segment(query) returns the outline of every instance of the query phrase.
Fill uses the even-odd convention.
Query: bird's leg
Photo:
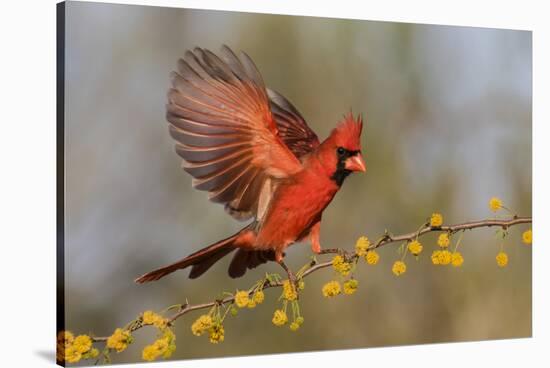
[[[278,262],[287,273],[289,281],[294,285],[296,286],[297,285],[297,281],[295,276],[293,272],[287,267],[285,263],[282,260]]]
[[[284,262],[283,259],[283,254],[278,252],[277,252],[275,256],[276,261],[277,261],[286,272],[288,276],[289,281],[294,285],[297,285],[296,280],[296,278],[292,271],[287,266]]]
[[[320,226],[321,222],[319,221],[313,225],[310,231],[310,235],[311,247],[312,251],[316,254],[320,254],[321,252],[320,237]]]

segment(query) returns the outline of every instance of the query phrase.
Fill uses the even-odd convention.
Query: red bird
[[[227,212],[238,220],[252,219],[251,223],[235,234],[198,251],[172,264],[147,273],[135,280],[139,283],[157,280],[177,270],[192,266],[189,277],[193,279],[199,277],[224,256],[235,251],[228,273],[233,278],[243,276],[246,271],[269,261],[277,261],[293,276],[283,262],[285,248],[300,240],[310,240],[313,252],[318,253],[322,250],[319,240],[322,214],[340,188],[346,177],[353,172],[366,170],[361,154],[360,137],[363,119],[349,114],[333,129],[328,138],[321,143],[294,106],[283,96],[265,87],[262,77],[249,56],[242,52],[239,59],[227,46],[222,46],[221,58],[208,50],[199,48],[186,52],[184,59],[179,59],[178,72],[171,73],[172,87],[168,93],[167,116],[170,134],[176,141],[176,151],[183,159],[183,168],[194,177],[193,186],[197,189],[209,192],[209,200],[218,203],[223,203]]]

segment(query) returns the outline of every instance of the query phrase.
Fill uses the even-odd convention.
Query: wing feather
[[[196,189],[208,191],[210,201],[224,203],[227,210],[234,218],[245,219],[255,216],[258,210],[259,197],[266,180],[291,176],[302,169],[298,156],[291,146],[286,145],[285,136],[278,135],[281,127],[287,132],[300,132],[288,121],[298,114],[270,100],[261,75],[250,58],[244,52],[238,57],[225,45],[219,57],[208,50],[198,48],[186,52],[184,58],[178,61],[178,71],[171,74],[172,87],[168,92],[167,119],[170,123],[170,134],[176,141],[176,152],[184,160],[182,166],[193,178],[193,185]],[[274,105],[277,110],[275,118],[271,111]]]
[[[317,135],[313,132],[297,109],[283,96],[277,92],[269,89],[267,91],[270,101],[270,107],[277,125],[279,135],[287,147],[299,158],[314,150],[320,143]]]

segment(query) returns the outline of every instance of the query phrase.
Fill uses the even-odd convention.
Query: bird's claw
[[[296,287],[298,286],[297,282],[297,278],[296,277],[292,271],[288,270],[288,278],[290,283]]]
[[[297,287],[297,279],[293,272],[287,267],[285,263],[281,260],[279,263],[283,268],[286,272],[288,277],[289,282],[290,282],[295,286]]]

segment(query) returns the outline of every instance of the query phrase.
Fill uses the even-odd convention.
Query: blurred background
[[[267,272],[281,272],[278,264],[265,265],[234,281],[226,275],[230,258],[224,259],[198,280],[189,280],[185,269],[146,286],[133,284],[133,278],[236,232],[242,225],[225,214],[222,206],[210,203],[205,193],[191,189],[191,177],[182,170],[164,116],[169,74],[186,50],[198,45],[216,52],[223,43],[251,55],[268,86],[282,93],[297,107],[322,140],[350,108],[367,118],[362,137],[368,172],[350,177],[324,214],[321,236],[322,247],[352,247],[361,234],[375,239],[387,229],[396,235],[417,229],[434,210],[442,213],[449,224],[493,216],[486,205],[491,196],[501,197],[509,208],[522,215],[531,215],[532,156],[531,93],[532,77],[531,32],[520,31],[363,21],[69,2],[66,17],[66,251],[65,256],[66,328],[75,332],[107,336],[146,309],[160,310],[175,303],[210,301],[222,292],[250,286]],[[520,238],[527,225],[512,228],[504,246],[510,258],[509,266],[499,270],[494,259],[501,246],[492,228],[466,232],[460,247],[466,261],[461,268],[431,266],[429,255],[436,247],[436,236],[424,237],[425,250],[417,262],[409,256],[407,273],[397,279],[391,272],[391,264],[398,258],[397,245],[380,248],[381,261],[375,268],[362,264],[358,267],[359,292],[328,300],[321,296],[320,287],[336,275],[329,269],[307,278],[300,305],[306,322],[298,332],[272,326],[271,319],[280,291],[268,290],[264,304],[227,320],[225,342],[216,346],[191,334],[190,324],[200,313],[190,314],[176,322],[177,350],[172,359],[180,359],[525,337],[531,336],[531,249],[521,244]],[[155,338],[154,331],[143,329],[127,351],[113,355],[113,363],[141,361],[141,349]],[[297,244],[288,250],[286,262],[296,269],[307,262],[311,254],[309,244]]]

